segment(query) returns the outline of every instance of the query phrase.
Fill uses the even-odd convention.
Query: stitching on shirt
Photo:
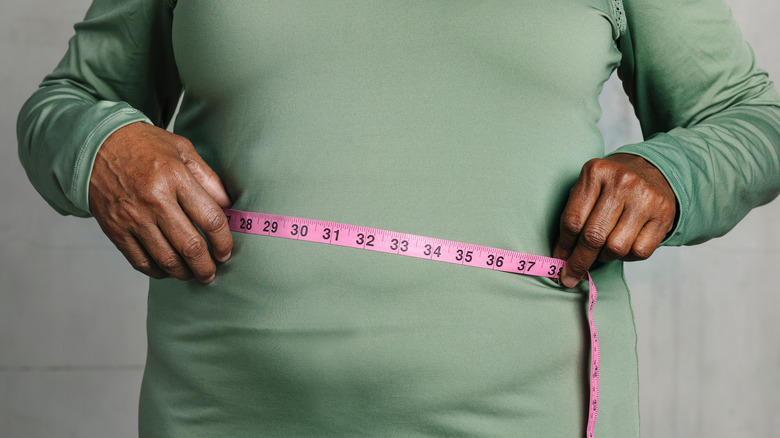
[[[132,109],[123,109],[112,114],[100,122],[88,135],[80,147],[78,156],[74,165],[74,172],[69,193],[71,200],[77,197],[77,182],[79,178],[80,170],[80,166],[86,152],[87,147],[90,143],[93,137],[100,131],[102,127],[112,119],[117,116],[125,114],[132,114],[139,113],[139,111]]]
[[[622,36],[626,32],[627,26],[627,21],[623,4],[622,0],[612,0],[612,3],[614,15],[619,32],[619,36]]]

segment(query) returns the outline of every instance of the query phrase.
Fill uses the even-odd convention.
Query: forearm
[[[158,0],[94,0],[84,20],[75,25],[76,35],[70,40],[68,50],[54,71],[46,77],[39,88],[20,110],[17,126],[20,158],[34,186],[55,209],[64,214],[89,215],[88,184],[95,156],[102,143],[117,129],[137,121],[144,121],[165,127],[171,118],[182,90],[172,50],[171,33],[173,2]]]
[[[48,203],[60,213],[86,217],[90,214],[87,196],[89,179],[95,155],[100,146],[109,135],[121,127],[137,121],[149,121],[142,113],[123,102],[99,101],[77,86],[61,81],[43,86],[34,93],[21,109],[17,123],[18,149],[20,159],[31,182]]]

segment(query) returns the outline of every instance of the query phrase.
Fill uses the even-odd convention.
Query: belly
[[[150,292],[148,380],[156,382],[154,393],[167,399],[166,408],[197,413],[208,407],[207,420],[222,421],[228,418],[292,425],[311,424],[321,428],[335,421],[364,429],[365,435],[406,424],[407,431],[434,428],[460,433],[478,423],[507,432],[525,424],[556,424],[579,431],[584,423],[588,342],[583,293],[558,289],[546,280],[316,244],[237,234],[233,260],[221,267],[217,279],[211,286],[156,280]]]

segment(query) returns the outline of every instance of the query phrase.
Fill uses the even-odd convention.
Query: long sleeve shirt
[[[617,150],[642,156],[663,172],[677,196],[679,217],[665,244],[694,244],[725,233],[752,208],[773,199],[780,190],[780,100],[722,0],[401,1],[95,0],[77,30],[61,63],[21,109],[18,126],[20,157],[36,189],[60,213],[89,216],[88,189],[93,160],[103,141],[116,130],[137,120],[166,127],[183,93],[173,131],[188,138],[221,177],[237,209],[356,224],[544,255],[549,254],[568,191],[586,160],[604,155],[598,98],[605,81],[617,70],[642,126],[645,141]],[[588,347],[584,289],[562,290],[550,281],[284,240],[235,234],[234,255],[210,285],[172,280],[150,281],[147,363],[141,397],[140,436],[400,436],[575,436],[583,434],[587,412]],[[596,311],[602,356],[598,437],[637,437],[639,432],[636,332],[620,261],[597,266],[591,271],[601,293]]]

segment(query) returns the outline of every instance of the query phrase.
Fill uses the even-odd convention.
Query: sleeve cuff
[[[100,147],[109,136],[119,129],[132,123],[141,121],[151,124],[153,123],[140,111],[131,107],[126,102],[116,102],[100,101],[95,104],[97,112],[103,116],[87,134],[79,148],[73,166],[71,183],[66,195],[73,204],[87,215],[91,214],[89,206],[89,183],[96,155]]]

